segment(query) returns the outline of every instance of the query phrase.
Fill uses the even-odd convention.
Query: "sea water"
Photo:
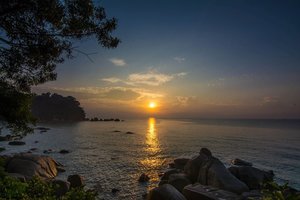
[[[40,124],[52,129],[47,132],[42,133],[38,130],[22,139],[27,143],[23,146],[10,146],[5,142],[1,142],[0,146],[7,148],[2,154],[27,151],[32,148],[38,148],[32,153],[43,154],[44,150],[52,149],[53,153],[47,154],[53,157],[65,166],[66,172],[61,174],[57,178],[66,179],[69,174],[80,174],[85,178],[87,187],[96,189],[99,193],[99,199],[142,199],[142,196],[159,183],[159,175],[168,165],[174,159],[178,157],[190,157],[197,154],[202,147],[206,147],[228,167],[232,159],[239,158],[253,163],[255,167],[265,170],[273,170],[276,176],[276,180],[281,183],[288,181],[290,186],[300,189],[300,120],[195,120],[189,119],[177,120],[149,118],[136,120],[126,120],[122,122],[85,122],[66,124]],[[139,183],[138,178],[143,172],[151,177],[149,183]],[[62,149],[70,150],[70,154],[61,154],[57,152]],[[114,188],[121,190],[114,194],[110,191]],[[129,130],[132,134],[126,134]]]

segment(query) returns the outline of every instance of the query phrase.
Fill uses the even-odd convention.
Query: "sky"
[[[46,83],[32,89],[37,93],[48,92],[74,96],[79,101],[89,117],[111,117],[134,118],[151,116],[158,117],[181,118],[300,118],[300,1],[251,0],[127,0],[103,0],[95,2],[104,7],[108,17],[114,17],[118,19],[118,26],[113,35],[119,37],[122,42],[116,49],[102,49],[93,38],[78,41],[73,44],[82,51],[91,55],[89,57],[75,52],[75,58],[67,61],[57,67],[58,77],[56,81]],[[157,106],[153,109],[148,106],[150,102],[154,102]]]

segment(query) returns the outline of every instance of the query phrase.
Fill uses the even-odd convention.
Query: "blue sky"
[[[202,1],[166,0],[162,1],[156,0],[103,0],[99,2],[106,9],[107,15],[118,19],[118,29],[113,33],[123,41],[117,49],[104,49],[97,45],[96,40],[92,38],[74,43],[82,51],[89,53],[96,53],[90,55],[92,62],[85,56],[79,53],[75,59],[67,61],[57,68],[58,80],[39,86],[33,90],[40,92],[50,91],[65,95],[71,95],[77,98],[90,116],[111,117],[115,116],[128,117],[134,116],[138,117],[152,115],[160,117],[238,118],[300,118],[300,1],[282,1],[240,0],[216,1],[212,0]],[[146,107],[150,101],[156,102],[158,107],[154,110],[150,110]]]

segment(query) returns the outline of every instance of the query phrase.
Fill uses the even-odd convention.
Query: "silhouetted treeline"
[[[32,112],[33,114],[38,120],[43,121],[80,121],[85,120],[85,114],[84,110],[80,106],[80,104],[74,97],[70,96],[64,97],[55,93],[54,94],[48,93],[43,93],[45,94],[38,95],[34,97],[32,105]]]

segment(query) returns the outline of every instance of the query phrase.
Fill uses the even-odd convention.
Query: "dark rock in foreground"
[[[161,186],[153,189],[150,192],[147,196],[147,200],[186,200],[186,198],[176,189],[171,185],[169,184],[165,184]]]
[[[26,143],[22,141],[12,141],[7,144],[11,145],[25,145]]]
[[[198,182],[203,185],[209,185],[217,188],[222,189],[233,192],[239,194],[249,191],[247,185],[239,180],[229,172],[220,160],[212,156],[211,152],[207,148],[202,148],[199,155],[192,159],[186,164],[185,168],[185,172],[190,179],[193,183],[197,181]]]
[[[183,195],[189,200],[237,200],[241,199],[240,196],[237,195],[231,192],[230,192],[223,190],[218,189],[210,186],[204,186],[198,183],[199,184],[189,185],[184,188]]]
[[[184,173],[179,173],[177,174],[171,174],[169,177],[168,183],[175,187],[178,191],[182,193],[185,186],[186,186],[190,184],[191,184],[191,182]]]
[[[84,186],[84,181],[83,177],[77,174],[73,175],[68,176],[68,177],[67,181],[70,182],[70,186],[71,188],[75,188]]]
[[[56,186],[55,188],[55,192],[57,197],[60,197],[64,195],[69,191],[70,187],[70,183],[67,181],[61,180],[55,179],[57,180],[54,180],[53,179],[52,184]]]
[[[246,183],[250,190],[251,189],[260,189],[262,185],[262,183],[268,181],[272,181],[274,176],[273,172],[267,172],[253,167],[247,166],[244,166],[240,167],[230,167],[228,170],[237,178],[243,182]]]
[[[188,158],[178,158],[174,160],[174,164],[176,164],[173,166],[177,169],[179,169],[183,170],[184,168],[184,167],[190,159]]]
[[[55,160],[50,157],[31,154],[25,153],[20,153],[22,154],[17,154],[12,157],[7,158],[6,165],[6,171],[9,173],[17,173],[30,178],[34,176],[37,176],[44,179],[54,178],[57,174],[57,166],[60,166],[59,165]]]

